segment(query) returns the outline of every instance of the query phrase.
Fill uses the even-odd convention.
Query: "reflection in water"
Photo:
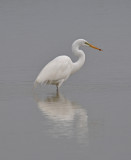
[[[87,128],[88,118],[86,110],[85,110],[79,105],[70,101],[70,100],[65,98],[65,97],[58,93],[56,93],[56,94],[52,96],[48,96],[45,100],[40,99],[37,94],[35,97],[36,101],[37,101],[38,107],[42,112],[48,119],[48,126],[51,126],[49,127],[48,128],[48,132],[51,132],[53,136],[57,137],[60,136],[67,136],[68,138],[72,137],[76,137],[80,140],[84,139],[84,142],[86,138],[87,140],[87,132],[88,132]]]

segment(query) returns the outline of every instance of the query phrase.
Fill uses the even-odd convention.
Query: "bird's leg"
[[[59,97],[59,90],[56,90],[56,97],[60,98]]]
[[[57,89],[57,93],[59,90],[60,85],[61,86],[64,81],[64,79],[63,79],[58,83],[56,85]]]
[[[59,92],[59,88],[57,84],[56,86],[56,88],[57,94]]]
[[[63,79],[59,82],[58,87],[59,88],[61,86],[64,81],[64,79]]]
[[[56,94],[57,95],[59,95],[59,89],[57,85]]]

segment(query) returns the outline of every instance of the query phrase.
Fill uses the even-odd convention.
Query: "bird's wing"
[[[41,83],[43,83],[49,80],[50,81],[58,81],[64,79],[66,79],[71,73],[72,67],[72,63],[71,59],[67,56],[60,56],[58,57],[57,57],[47,64],[42,70],[38,76],[36,80],[36,82]]]

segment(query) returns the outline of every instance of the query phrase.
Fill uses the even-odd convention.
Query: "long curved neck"
[[[85,61],[85,55],[83,51],[79,49],[79,46],[72,45],[72,51],[78,58],[78,62],[77,60],[74,64],[73,62],[72,74],[79,70],[83,65]]]

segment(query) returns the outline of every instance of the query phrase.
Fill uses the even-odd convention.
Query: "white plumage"
[[[41,84],[43,83],[50,84],[59,85],[59,87],[61,83],[66,80],[71,73],[72,67],[72,63],[71,59],[67,56],[61,56],[57,57],[48,63],[42,70],[38,76],[36,80],[37,83],[41,83]]]
[[[79,49],[80,46],[84,46],[87,45],[91,47],[99,50],[100,51],[102,50],[88,43],[86,40],[82,39],[77,39],[72,45],[72,51],[78,58],[78,62],[77,60],[74,64],[72,61],[70,58],[70,57],[64,55],[60,56],[57,57],[48,63],[42,70],[37,77],[35,81],[35,85],[37,83],[44,84],[42,83],[56,85],[57,89],[61,86],[64,81],[68,79],[69,76],[79,70],[83,65],[85,61],[85,55],[83,51]]]

